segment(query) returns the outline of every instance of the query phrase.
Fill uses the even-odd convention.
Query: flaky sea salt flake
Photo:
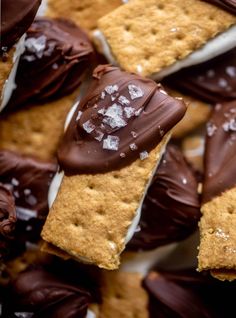
[[[118,136],[108,135],[106,139],[103,140],[103,149],[111,150],[113,151],[117,151],[119,147],[119,143],[120,139]]]
[[[24,44],[28,51],[35,54],[38,58],[42,58],[42,57],[44,53],[44,49],[45,51],[47,39],[45,35],[41,35],[40,37],[36,38],[28,38],[26,39]]]
[[[135,108],[131,107],[124,107],[124,111],[126,118],[131,118],[135,113]]]
[[[96,136],[94,138],[98,141],[100,142],[100,140],[101,142],[104,136],[104,133],[100,131],[96,131]]]
[[[133,151],[137,150],[138,148],[136,144],[134,143],[133,143],[129,145],[130,149]]]
[[[207,130],[207,135],[210,137],[212,137],[216,131],[217,129],[217,127],[213,124],[210,122],[209,123],[208,122],[206,126]]]
[[[88,133],[90,133],[95,129],[95,125],[92,124],[90,120],[86,121],[84,124],[83,122],[83,126],[84,130]]]
[[[118,101],[120,104],[125,105],[126,105],[126,106],[130,104],[130,100],[129,102],[128,98],[124,97],[126,96],[121,95],[120,97],[119,95]]]
[[[105,91],[110,95],[111,95],[118,91],[119,88],[118,85],[114,84],[115,85],[109,85],[105,87]]]
[[[128,85],[128,89],[130,96],[132,100],[139,98],[141,98],[144,94],[141,88],[135,85],[131,84],[132,85]]]
[[[140,159],[142,160],[146,160],[144,159],[148,158],[149,155],[147,151],[144,151],[140,153]]]

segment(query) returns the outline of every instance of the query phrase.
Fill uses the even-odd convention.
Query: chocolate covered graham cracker
[[[205,157],[205,176],[203,184],[203,189],[202,200],[203,198],[202,211],[203,215],[200,222],[200,243],[198,261],[198,268],[200,271],[205,270],[209,270],[214,277],[224,280],[232,280],[236,278],[236,236],[235,232],[236,222],[236,192],[235,188],[236,184],[235,154],[236,144],[236,101],[216,105],[215,109],[207,125],[207,131]]]
[[[108,58],[112,59],[122,68],[128,71],[135,72],[155,79],[159,79],[181,68],[207,60],[228,50],[233,47],[232,36],[226,37],[221,33],[227,30],[233,35],[236,31],[235,27],[230,30],[228,29],[236,23],[236,16],[226,12],[210,4],[197,0],[187,0],[181,2],[177,0],[134,0],[125,5],[118,8],[99,20],[98,24],[100,32],[95,32],[95,37],[100,40],[104,47],[104,52]],[[192,53],[205,45],[210,39],[216,39],[219,34],[219,41],[213,45],[208,44],[203,54],[197,51],[195,55],[189,57],[188,62],[183,60]]]
[[[10,82],[12,81],[9,77],[12,72],[14,76],[15,70],[13,66],[14,64],[16,69],[22,50],[23,35],[27,30],[31,24],[36,14],[40,4],[42,0],[21,0],[17,1],[11,0],[1,0],[1,17],[0,40],[0,110],[2,103],[6,103],[8,98],[8,93],[4,94],[4,86],[7,80]],[[14,87],[14,80],[12,84]]]
[[[55,201],[51,209],[42,232],[43,239],[48,242],[65,251],[76,259],[86,261],[107,269],[116,269],[119,264],[119,256],[137,224],[134,218],[139,215],[138,209],[143,199],[148,184],[160,158],[173,126],[182,118],[186,110],[184,103],[168,96],[164,90],[154,82],[136,75],[120,71],[118,68],[106,65],[97,67],[93,74],[93,81],[89,90],[77,108],[63,139],[58,155],[61,168],[66,173]],[[129,230],[132,223],[134,227]]]
[[[79,0],[81,1],[75,0],[71,0],[70,2],[63,0],[47,0],[47,6],[46,15],[52,17],[70,17],[73,21],[89,31],[96,29],[98,19],[115,9],[119,6],[123,4],[123,0]]]
[[[61,19],[37,18],[27,32],[24,44],[25,49],[20,59],[15,78],[16,88],[11,92],[11,96],[8,102],[3,109],[0,120],[0,148],[15,150],[25,154],[32,154],[44,159],[48,159],[55,156],[59,141],[62,136],[64,128],[64,121],[69,110],[74,101],[75,96],[74,92],[82,82],[94,57],[94,51],[92,45],[85,32],[69,20]]]

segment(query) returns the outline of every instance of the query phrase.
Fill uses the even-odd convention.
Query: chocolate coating
[[[181,240],[185,238],[189,235],[196,229],[200,216],[200,207],[199,196],[197,190],[198,184],[194,174],[186,162],[181,152],[176,146],[168,145],[165,153],[156,172],[143,204],[139,226],[139,231],[135,233],[128,245],[129,249],[152,249],[162,245],[167,244]]]
[[[118,68],[107,65],[100,65],[94,70],[92,83],[86,95],[79,104],[70,123],[58,152],[58,157],[60,165],[67,175],[82,173],[97,173],[115,170],[128,165],[137,159],[143,152],[152,150],[162,139],[165,134],[184,116],[186,109],[185,104],[181,101],[168,96],[164,90],[152,80],[122,71]]]
[[[236,47],[226,53],[219,56],[211,60],[182,70],[168,77],[165,81],[165,83],[171,86],[179,89],[207,102],[214,103],[236,99]]]
[[[231,102],[217,105],[216,106],[213,111],[210,119],[207,125],[207,129],[204,162],[204,169],[205,173],[204,177],[202,198],[204,203],[219,195],[225,191],[236,186],[236,167],[235,163],[236,159],[236,101]]]
[[[23,156],[19,154],[8,151],[0,150],[0,180],[12,193],[15,199],[17,220],[14,233],[12,240],[6,240],[2,241],[2,248],[5,259],[9,259],[15,257],[20,254],[25,250],[26,242],[37,243],[40,237],[40,234],[43,224],[48,212],[48,190],[52,179],[58,167],[54,163],[41,161],[29,156]]]
[[[236,14],[236,0],[202,0],[208,2],[212,4],[214,4],[227,11],[228,11],[233,14]]]
[[[12,292],[9,299],[10,299],[9,306],[5,311],[8,315],[7,317],[20,317],[14,314],[24,312],[31,313],[29,317],[34,318],[83,318],[86,316],[88,305],[90,301],[90,294],[78,286],[59,277],[53,275],[42,269],[33,269],[35,270],[30,270],[20,273],[17,279],[12,285]]]
[[[45,219],[48,211],[48,204],[47,199],[49,186],[53,177],[57,169],[57,164],[50,162],[41,161],[33,157],[21,155],[20,154],[5,150],[0,150],[0,181],[11,189],[14,196],[17,208],[22,208],[34,211],[39,219]],[[21,219],[20,214],[17,218]]]
[[[235,312],[234,297],[236,290],[236,282],[222,282],[214,279],[208,276],[198,273],[194,270],[177,271],[166,272],[164,271],[152,272],[144,279],[144,286],[149,295],[149,304],[150,318],[200,318],[214,318],[231,317],[233,312]]]
[[[30,26],[33,21],[39,7],[41,3],[41,0],[1,0],[1,34],[0,32],[1,40],[1,46],[0,53],[4,52],[14,45],[17,41],[27,30]]]
[[[25,44],[25,51],[21,56],[16,76],[16,87],[6,108],[6,111],[18,108],[26,103],[42,102],[54,98],[58,98],[72,92],[80,83],[91,62],[94,55],[94,51],[91,43],[85,32],[69,20],[61,19],[37,18],[33,23],[27,33]]]

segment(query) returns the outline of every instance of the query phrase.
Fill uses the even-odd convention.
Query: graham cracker
[[[3,90],[3,85],[4,87],[5,82],[8,78],[12,69],[14,62],[13,63],[13,58],[15,51],[15,47],[11,48],[7,54],[6,62],[5,60],[3,60],[0,56],[0,102],[1,102]]]
[[[118,268],[120,261],[120,255],[125,247],[125,239],[130,226],[138,208],[149,180],[157,163],[160,159],[162,150],[167,142],[170,133],[168,133],[158,145],[158,146],[149,153],[149,157],[143,161],[138,159],[131,164],[119,170],[106,173],[93,175],[85,174],[64,177],[55,201],[50,211],[42,232],[42,238],[46,241],[65,251],[73,257],[78,260],[89,262],[110,270]]]
[[[236,225],[236,187],[225,192],[221,195],[204,204],[202,207],[202,213],[203,215],[200,221],[200,242],[198,260],[198,271],[209,270],[212,272],[213,276],[222,280],[226,280],[228,279],[232,280],[236,278],[236,230],[235,232]]]
[[[104,271],[101,275],[101,284],[102,302],[99,308],[99,314],[98,318],[149,318],[148,309],[148,296],[146,292],[142,287],[142,276],[137,273],[127,273],[115,271],[113,272],[106,272]]]
[[[182,120],[177,124],[173,130],[172,137],[178,139],[182,138],[190,133],[206,122],[208,120],[210,113],[212,109],[210,105],[191,97],[172,90],[167,89],[168,94],[176,98],[182,98],[187,106],[187,110]]]
[[[15,151],[24,154],[35,155],[40,158],[46,160],[55,157],[58,145],[64,131],[64,123],[67,115],[75,99],[76,93],[72,94],[57,100],[46,103],[45,104],[28,106],[23,108],[18,111],[0,117],[0,149],[5,149]]]
[[[150,76],[186,57],[191,53],[202,46],[209,40],[218,34],[226,30],[232,25],[236,23],[236,16],[226,12],[210,4],[197,0],[187,0],[183,1],[175,0],[133,0],[127,4],[118,8],[98,21],[98,26],[100,30],[105,37],[111,50],[112,54],[120,67],[127,71],[139,73],[144,76]]]
[[[63,0],[47,0],[47,8],[46,15],[50,17],[63,17],[68,18],[68,17],[76,23],[81,27],[89,31],[96,29],[97,25],[97,20],[122,4],[123,4],[122,0],[69,0],[71,1]]]
[[[204,135],[194,134],[188,136],[183,139],[182,138],[181,146],[184,155],[187,160],[195,170],[201,173],[203,173],[203,164],[204,144]]]

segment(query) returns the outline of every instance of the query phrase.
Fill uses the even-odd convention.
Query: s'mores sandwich
[[[236,196],[235,192],[236,180],[236,170],[235,165],[236,151],[236,102],[232,101],[227,103],[217,104],[207,125],[207,133],[205,146],[204,169],[205,167],[202,197],[202,217],[200,223],[200,243],[198,261],[198,269],[201,271],[210,271],[213,276],[223,280],[232,280],[236,278],[236,236],[235,232],[236,220]]]
[[[172,98],[157,84],[151,80],[132,73],[123,72],[119,68],[107,65],[100,65],[94,70],[92,84],[84,97],[74,108],[74,113],[58,150],[58,156],[61,172],[53,184],[50,195],[53,203],[42,232],[43,239],[74,258],[108,269],[116,269],[119,265],[119,257],[126,244],[131,238],[139,222],[141,206],[147,190],[170,135],[171,130],[185,114],[186,107],[182,100]],[[58,193],[53,193],[53,189],[59,189]],[[62,182],[57,184],[61,176]]]
[[[118,65],[126,71],[135,72],[153,79],[158,80],[185,67],[201,63],[225,52],[231,49],[235,46],[236,31],[236,16],[212,4],[207,3],[200,0],[187,0],[183,1],[173,0],[133,0],[111,12],[98,21],[98,30],[94,32],[95,41],[107,57],[109,62]]]

